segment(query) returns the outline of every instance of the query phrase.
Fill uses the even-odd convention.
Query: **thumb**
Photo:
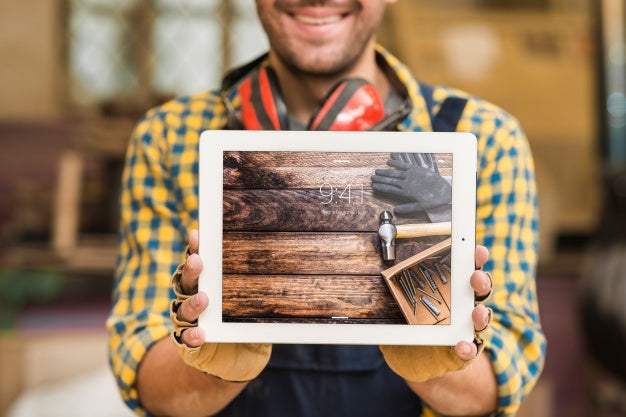
[[[198,229],[192,229],[189,234],[189,241],[188,239],[189,245],[189,249],[190,253],[198,253],[198,249],[199,239]]]

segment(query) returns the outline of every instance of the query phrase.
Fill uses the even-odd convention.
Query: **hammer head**
[[[395,246],[395,241],[397,230],[395,226],[392,222],[393,217],[391,213],[385,210],[380,215],[379,220],[380,218],[378,233],[382,249],[383,260],[388,261],[392,261],[396,259]]]

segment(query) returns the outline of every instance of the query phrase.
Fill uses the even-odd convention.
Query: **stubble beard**
[[[362,58],[368,45],[373,41],[373,35],[364,39],[360,39],[353,44],[359,48],[349,47],[344,47],[336,51],[331,55],[321,52],[316,53],[312,56],[302,56],[292,48],[281,45],[271,45],[274,53],[284,67],[293,73],[311,77],[333,78],[350,72]]]
[[[261,19],[270,41],[271,50],[282,65],[292,73],[312,77],[336,77],[347,73],[359,63],[369,45],[374,43],[375,33],[380,23],[381,15],[377,21],[361,23],[367,25],[354,28],[354,37],[343,44],[333,48],[325,48],[326,40],[320,40],[318,44],[310,43],[305,53],[298,48],[297,41],[292,41],[277,30],[271,20],[265,22]],[[276,8],[280,10],[287,8],[286,4],[296,4],[300,6],[331,5],[336,2],[332,0],[278,0]],[[357,18],[362,11],[362,6],[358,0],[352,0],[350,8],[356,12]]]

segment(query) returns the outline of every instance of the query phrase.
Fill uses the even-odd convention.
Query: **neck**
[[[276,54],[270,51],[270,64],[276,72],[282,92],[289,114],[305,124],[309,120],[321,101],[339,81],[350,78],[361,78],[366,80],[374,86],[381,97],[385,97],[389,90],[390,86],[386,77],[376,64],[373,40],[371,47],[367,48],[356,63],[345,70],[335,74],[312,74],[304,73],[286,66]]]

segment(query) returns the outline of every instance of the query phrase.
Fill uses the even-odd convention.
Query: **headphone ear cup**
[[[270,67],[264,66],[255,70],[240,83],[239,92],[241,99],[240,121],[244,129],[249,130],[284,130],[288,129],[288,114],[275,73]]]
[[[385,112],[384,105],[374,86],[362,79],[357,78],[340,81],[329,93],[322,103],[319,109],[312,117],[307,130],[360,131],[365,131],[375,126],[385,118]]]

